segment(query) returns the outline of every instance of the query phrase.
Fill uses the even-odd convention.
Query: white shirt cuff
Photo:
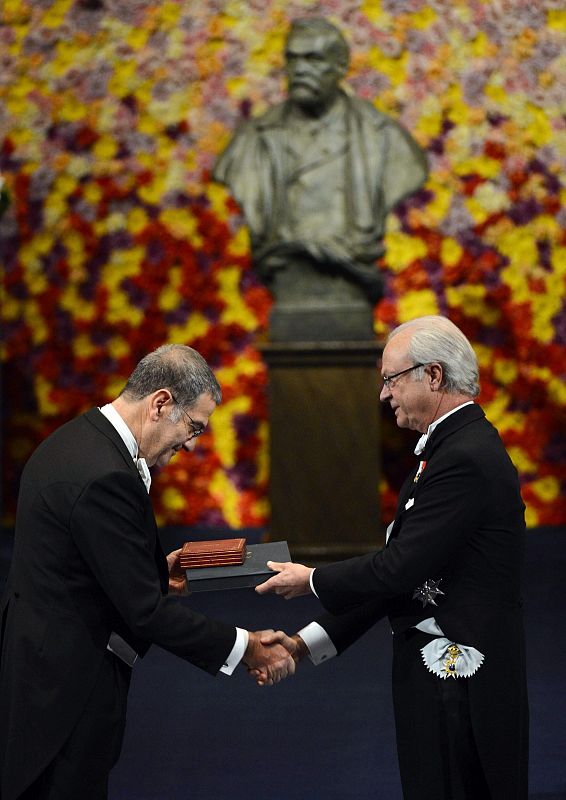
[[[240,628],[236,628],[236,640],[234,645],[224,664],[220,669],[221,672],[227,675],[231,675],[242,659],[248,646],[249,638],[248,631]]]
[[[318,595],[315,590],[314,588],[313,577],[315,570],[316,569],[312,569],[309,578],[310,587],[313,594],[317,597],[318,597]]]
[[[313,664],[318,665],[337,655],[337,651],[328,634],[321,625],[315,622],[311,622],[298,632],[305,643],[309,651],[309,657]]]

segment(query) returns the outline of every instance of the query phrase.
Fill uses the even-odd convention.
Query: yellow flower
[[[190,315],[186,322],[182,325],[172,325],[169,330],[169,341],[172,343],[179,343],[184,344],[206,334],[210,328],[210,322],[199,312],[195,312]]]
[[[95,183],[87,183],[84,187],[83,192],[85,200],[91,204],[95,205],[99,202],[102,197],[102,190],[100,186]]]
[[[381,2],[376,2],[376,0],[363,0],[360,10],[367,18],[371,22],[378,27],[382,27],[389,26],[391,18],[391,15],[382,10],[381,6]]]
[[[119,359],[129,354],[130,350],[129,344],[120,336],[114,336],[108,341],[107,348],[108,353],[112,358]]]
[[[165,313],[175,310],[179,305],[181,297],[177,289],[170,285],[166,285],[159,294],[158,301],[159,308]]]
[[[255,362],[248,360],[239,358],[234,365],[230,366],[215,368],[215,374],[221,386],[232,386],[242,375],[247,376],[255,375],[261,370],[260,365]]]
[[[120,98],[130,93],[137,83],[136,73],[137,67],[137,63],[135,59],[127,61],[118,61],[115,70],[108,83],[108,88],[110,95]]]
[[[198,232],[198,221],[189,209],[166,208],[160,213],[159,218],[175,238],[188,241],[192,244],[197,247],[202,243],[202,238]]]
[[[23,307],[23,303],[15,298],[10,296],[6,296],[2,295],[1,312],[1,318],[5,321],[13,321],[19,318],[22,312]]]
[[[391,85],[395,87],[405,82],[408,59],[408,53],[404,52],[398,57],[394,58],[387,56],[377,47],[373,46],[368,51],[368,65],[373,69],[389,78]]]
[[[508,454],[519,472],[520,473],[533,473],[537,471],[537,464],[531,460],[525,451],[521,448],[517,446],[512,446],[508,448]]]
[[[146,226],[148,222],[148,217],[146,212],[143,208],[135,207],[128,214],[126,223],[129,232],[135,235],[140,233]]]
[[[105,389],[104,398],[110,401],[116,398],[120,393],[124,386],[126,381],[123,377],[117,376],[110,377]]]
[[[146,45],[150,32],[150,31],[140,27],[136,27],[131,29],[126,38],[127,44],[135,50],[141,50]]]
[[[554,476],[549,475],[538,479],[534,481],[529,486],[541,501],[549,503],[558,498],[560,494],[560,481]]]
[[[222,312],[221,317],[223,323],[227,324],[236,323],[241,325],[245,330],[252,331],[257,327],[257,321],[255,316],[245,303],[239,289],[239,283],[241,276],[241,270],[237,267],[228,267],[219,272],[218,276],[219,294],[225,302],[225,307]]]
[[[566,9],[550,9],[547,13],[547,23],[550,28],[557,30],[563,33],[566,33]]]
[[[564,282],[562,277],[556,274],[550,273],[545,276],[546,292],[542,294],[533,293],[531,306],[533,314],[533,333],[538,340],[544,343],[551,343],[555,337],[555,328],[553,323],[553,319],[559,312],[562,306],[564,299]]]
[[[230,96],[231,96],[237,100],[241,100],[247,97],[249,86],[249,80],[241,76],[237,76],[228,78],[226,79],[226,88]]]
[[[59,410],[58,406],[52,402],[49,396],[53,387],[41,374],[36,373],[34,381],[35,392],[38,404],[38,409],[40,416],[45,417],[56,415]]]
[[[172,486],[166,486],[162,492],[162,502],[165,507],[173,511],[181,511],[185,509],[186,505],[186,501],[184,495],[176,488]]]
[[[437,15],[435,11],[426,5],[425,7],[409,15],[412,27],[423,30],[427,28],[437,20]]]
[[[249,232],[246,227],[242,226],[238,230],[235,236],[232,237],[229,244],[229,253],[235,257],[243,256],[249,254],[251,245],[250,242]]]
[[[459,175],[476,174],[485,178],[496,178],[501,170],[501,164],[497,159],[493,159],[486,156],[479,156],[465,159],[454,165],[455,172]]]
[[[94,156],[102,161],[112,159],[116,154],[118,147],[117,143],[114,139],[107,135],[103,135],[93,144],[92,152]]]
[[[93,321],[97,313],[95,303],[87,301],[79,296],[77,286],[69,283],[65,288],[62,293],[60,301],[60,307],[70,313],[74,319],[89,321]]]
[[[64,21],[64,19],[73,4],[74,0],[55,0],[51,2],[44,13],[41,18],[41,22],[44,27],[59,28]]]
[[[530,120],[526,130],[527,135],[537,147],[541,147],[551,142],[555,135],[553,131],[552,126],[546,111],[528,102],[527,107],[530,113]]]
[[[446,288],[446,298],[450,307],[463,307],[468,315],[480,319],[484,324],[488,326],[496,324],[500,317],[500,311],[496,308],[490,308],[485,303],[485,299],[487,295],[486,287],[482,285],[475,285],[465,284],[465,285],[449,287]]]
[[[110,324],[121,322],[127,322],[133,327],[137,327],[142,324],[144,317],[144,313],[142,310],[132,306],[125,292],[115,289],[109,295],[108,300],[107,319]]]
[[[443,239],[441,246],[441,259],[443,263],[448,266],[453,266],[459,261],[463,254],[463,250],[460,244],[455,240],[449,237]]]
[[[527,505],[525,512],[525,517],[526,527],[530,529],[538,527],[539,521],[539,515],[537,511],[532,507]]]
[[[399,321],[402,323],[424,315],[434,315],[439,313],[436,294],[431,290],[408,291],[398,299],[398,313]]]
[[[230,528],[236,529],[241,526],[241,516],[239,510],[240,493],[229,480],[226,474],[222,470],[217,470],[214,475],[210,483],[210,492],[222,509],[224,517]]]
[[[166,190],[165,187],[165,176],[161,171],[159,174],[155,175],[151,183],[139,187],[138,194],[143,201],[152,205],[159,205],[161,202]],[[163,217],[164,212],[162,212],[161,217]]]
[[[230,468],[235,466],[236,460],[236,453],[238,442],[233,423],[233,418],[235,414],[243,414],[249,411],[251,401],[249,397],[239,396],[217,407],[212,418],[212,426],[217,453],[224,468]]]
[[[144,250],[141,246],[124,250],[114,250],[108,263],[103,267],[102,274],[102,282],[112,293],[125,278],[136,276],[139,272],[141,263],[144,256]]]
[[[174,2],[165,2],[158,6],[157,7],[158,11],[157,13],[158,21],[161,22],[162,26],[168,29],[170,28],[174,28],[178,21],[181,13],[181,4]]]
[[[427,252],[427,247],[424,241],[418,237],[413,237],[399,231],[397,232],[393,231],[387,233],[385,237],[386,259],[388,268],[397,273],[402,271],[415,260],[426,256]]]
[[[566,385],[561,377],[553,377],[550,380],[547,386],[549,400],[559,406],[566,406]]]
[[[229,216],[226,204],[230,194],[226,187],[217,183],[211,182],[206,187],[206,194],[212,209],[217,217],[226,222]]]
[[[492,399],[488,402],[487,401],[482,404],[487,418],[498,430],[501,430],[502,425],[502,421],[506,418],[508,405],[510,400],[508,395],[502,391],[498,391]]]
[[[517,378],[518,368],[515,361],[504,359],[497,359],[494,364],[494,376],[497,381],[506,385],[513,382]]]
[[[97,352],[97,348],[92,343],[89,337],[85,334],[80,334],[72,339],[73,353],[78,357],[87,359],[93,356]]]

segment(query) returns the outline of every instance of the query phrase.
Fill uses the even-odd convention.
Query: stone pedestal
[[[382,348],[376,341],[312,342],[267,342],[259,346],[269,371],[271,540],[287,539],[293,559],[337,559],[366,552],[383,544],[383,534],[379,511],[380,446],[378,361]]]

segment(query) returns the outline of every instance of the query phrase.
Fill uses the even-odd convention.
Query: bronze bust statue
[[[324,18],[305,18],[292,22],[285,48],[288,99],[240,126],[214,167],[213,178],[227,185],[242,208],[251,236],[253,265],[276,299],[270,321],[270,337],[273,341],[366,340],[373,338],[373,306],[382,294],[381,277],[375,262],[384,252],[383,240],[386,215],[395,205],[422,185],[428,173],[425,155],[407,131],[368,102],[345,93],[340,86],[349,64],[349,48],[341,32]]]

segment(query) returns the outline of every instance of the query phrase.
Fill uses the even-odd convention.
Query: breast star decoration
[[[442,579],[437,580],[427,579],[422,586],[414,590],[412,598],[417,599],[422,602],[423,607],[429,604],[436,606],[437,604],[435,598],[439,595],[444,595],[444,592],[438,588]]]

